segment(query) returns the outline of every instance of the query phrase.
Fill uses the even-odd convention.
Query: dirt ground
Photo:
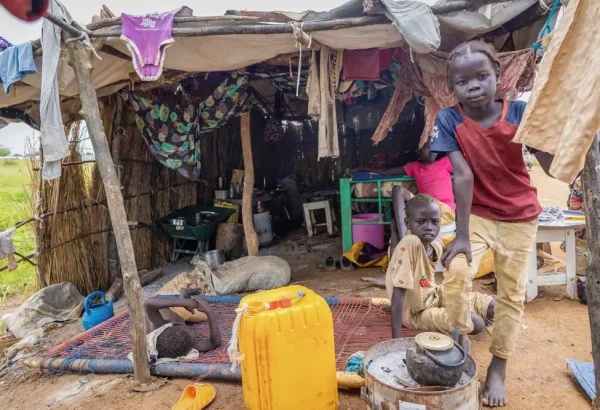
[[[591,339],[586,306],[568,299],[564,286],[540,288],[540,296],[526,306],[522,329],[516,350],[508,368],[507,382],[510,410],[565,409],[585,409],[590,407],[589,399],[576,383],[566,364],[566,358],[591,361]],[[190,380],[167,380],[160,389],[143,393],[131,391],[136,385],[132,376],[112,375],[80,375],[66,374],[55,377],[20,364],[0,375],[1,408],[6,409],[134,409],[170,409]],[[364,269],[349,273],[340,271],[325,273],[318,266],[326,255],[340,255],[341,239],[318,236],[307,242],[308,247],[299,253],[286,246],[276,254],[289,261],[293,271],[293,281],[308,287],[325,296],[363,296],[368,297],[385,296],[385,290],[366,287],[361,277],[380,275],[382,271],[375,269]],[[556,205],[565,208],[568,189],[566,185],[546,177],[539,168],[533,168],[533,180],[539,191],[539,198],[543,205]],[[209,409],[235,410],[244,408],[242,390],[240,384],[212,383],[217,389],[217,398]],[[490,334],[486,332],[474,338],[473,354],[479,365],[479,379],[483,383],[486,367],[491,357],[487,349],[491,340]],[[52,330],[44,340],[41,351],[81,331],[81,323],[74,323]],[[340,409],[366,409],[356,392],[340,391]],[[490,292],[489,277],[476,281],[475,287],[480,291]],[[19,300],[13,300],[0,307],[0,313],[12,310],[18,305]],[[557,243],[553,248],[553,254],[562,255]]]

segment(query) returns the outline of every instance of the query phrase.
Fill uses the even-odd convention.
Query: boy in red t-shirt
[[[448,154],[454,170],[454,189],[457,206],[457,238],[446,246],[441,261],[448,268],[443,283],[449,321],[461,328],[461,345],[469,346],[467,334],[473,329],[468,298],[472,279],[485,252],[490,248],[494,251],[495,272],[498,283],[494,329],[490,351],[494,356],[488,370],[482,401],[484,405],[494,407],[506,405],[505,373],[507,361],[513,350],[520,327],[526,288],[527,270],[536,238],[538,217],[541,207],[524,161],[521,145],[512,142],[526,106],[525,102],[496,100],[495,96],[500,75],[500,65],[492,46],[480,41],[471,41],[456,48],[448,57],[448,87],[457,97],[459,105],[441,110],[436,120],[431,151]],[[535,156],[547,173],[553,156],[536,151]]]

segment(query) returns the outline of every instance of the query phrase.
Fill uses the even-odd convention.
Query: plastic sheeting
[[[177,37],[166,58],[164,68],[193,72],[209,72],[234,70],[273,58],[279,55],[297,52],[295,37],[290,34],[272,34],[268,35],[225,35],[205,37]],[[400,31],[393,25],[378,25],[317,32],[313,33],[312,39],[333,49],[356,49],[400,47],[403,43],[403,33],[413,49],[418,52],[419,47],[413,31],[409,29],[422,20],[407,21],[405,16],[400,16],[394,21],[404,21]],[[495,29],[523,12],[539,0],[516,0],[491,18],[480,13],[463,11],[442,16],[426,17],[431,32],[435,19],[439,20],[442,50],[449,50],[461,42]],[[105,95],[121,88],[131,81],[129,75],[134,71],[132,62],[104,53],[99,53],[103,60],[94,59],[94,87]],[[362,0],[352,0],[329,12],[280,13],[303,22],[363,16]],[[0,94],[0,107],[17,104],[31,100],[39,100],[40,75],[29,75],[23,81],[27,86],[16,86],[7,94]],[[64,59],[58,70],[60,95],[68,97],[78,95],[78,90],[74,74]],[[428,15],[422,2],[414,0],[385,0],[389,3],[408,5]],[[117,38],[109,38],[106,44],[128,55],[127,46]],[[197,28],[215,25],[210,23],[190,23],[179,27]],[[522,47],[527,47],[534,41],[537,33],[532,32],[533,39],[524,38]],[[429,41],[432,46],[436,43]]]

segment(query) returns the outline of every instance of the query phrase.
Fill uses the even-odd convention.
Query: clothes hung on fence
[[[223,125],[234,116],[242,113],[247,107],[246,103],[248,99],[247,88],[248,77],[234,72],[217,87],[211,96],[197,105],[192,103],[183,105],[175,104],[167,104],[137,96],[132,93],[128,93],[128,100],[136,113],[136,123],[152,154],[164,165],[177,171],[187,178],[192,179],[199,179],[201,166],[200,151],[198,140],[200,133],[210,131]]]
[[[61,160],[70,155],[69,145],[66,139],[62,117],[57,75],[59,66],[61,47],[61,28],[44,18],[42,26],[42,33],[41,44],[44,51],[42,58],[42,69],[40,97],[40,122],[41,144],[44,157],[44,163],[42,171],[42,179],[51,180],[61,176]],[[67,9],[56,0],[52,0],[49,7],[50,12],[58,18],[70,24],[73,20]]]
[[[163,66],[166,54],[166,49],[172,45],[175,41],[172,36],[172,28],[175,15],[179,12],[180,8],[164,13],[153,13],[142,15],[131,15],[123,13],[121,16],[122,20],[122,34],[120,38],[125,42],[131,54],[134,68],[142,81],[155,81],[159,79],[163,71]]]
[[[600,19],[600,3],[596,0],[572,0],[555,31],[542,63],[520,127],[513,141],[556,155],[549,171],[554,177],[566,183],[571,183],[585,164],[585,157],[600,126],[600,57],[598,20]]]
[[[15,83],[22,80],[27,75],[36,74],[37,70],[33,56],[31,41],[19,45],[8,47],[4,51],[0,51],[0,79],[3,84],[4,92],[9,93],[11,86]]]

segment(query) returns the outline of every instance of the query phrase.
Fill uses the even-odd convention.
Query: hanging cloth
[[[200,145],[198,143],[200,133],[207,132],[224,125],[229,119],[242,113],[249,108],[249,100],[247,90],[248,77],[234,72],[220,84],[208,98],[197,105],[191,103],[186,105],[167,104],[137,96],[132,93],[128,93],[128,100],[136,113],[136,123],[151,152],[160,163],[178,172],[187,178],[195,180],[200,179],[201,161]]]
[[[172,28],[175,15],[179,12],[180,8],[164,13],[153,13],[142,15],[131,15],[122,13],[122,34],[120,38],[124,41],[131,54],[134,68],[142,81],[155,81],[159,79],[163,71],[163,66],[166,54],[166,49],[171,46],[175,41],[172,36]]]
[[[309,75],[307,84],[306,88],[306,92],[308,96],[308,115],[311,116],[316,117],[320,116],[321,97],[320,96],[320,88],[319,71],[317,61],[317,52],[313,50],[311,56]]]
[[[61,174],[61,160],[70,155],[69,145],[66,139],[62,118],[57,75],[59,67],[59,62],[61,55],[61,28],[44,18],[42,25],[41,45],[43,50],[40,98],[40,123],[41,143],[44,161],[42,172],[42,179],[49,180],[59,178]],[[51,13],[63,21],[71,23],[73,19],[66,8],[56,0],[52,0],[49,7]]]
[[[336,111],[334,95],[334,90],[330,75],[332,64],[331,60],[332,50],[326,46],[322,46],[320,53],[320,70],[319,77],[320,99],[321,104],[320,106],[318,148],[318,159],[322,158],[331,157],[335,158],[339,157],[339,148]]]
[[[199,110],[200,118],[199,122],[200,132],[208,132],[223,125],[232,117],[240,115],[249,108],[249,95],[247,91],[248,81],[248,75],[242,75],[237,72],[233,72],[230,77],[224,80],[215,90],[211,96],[199,104]]]
[[[600,3],[596,0],[571,0],[555,32],[540,67],[535,85],[514,141],[555,155],[550,172],[554,177],[566,183],[571,183],[583,167],[586,155],[600,126],[600,47],[600,30],[597,25],[600,18]]]
[[[191,103],[186,106],[170,106],[128,93],[128,100],[136,113],[136,122],[141,134],[148,146],[151,152],[158,160],[162,164],[177,171],[187,178],[195,180],[200,178],[200,162],[199,147],[197,143],[197,107]]]

